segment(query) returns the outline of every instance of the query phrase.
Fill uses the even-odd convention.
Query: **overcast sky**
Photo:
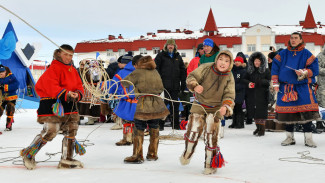
[[[59,45],[66,43],[75,46],[78,41],[106,38],[111,34],[117,36],[120,34],[126,38],[144,35],[148,32],[155,32],[159,29],[169,29],[173,31],[178,28],[186,28],[192,30],[198,30],[204,27],[210,7],[212,8],[217,26],[219,27],[228,26],[239,26],[241,22],[248,21],[252,25],[259,23],[265,25],[291,25],[298,24],[299,20],[304,20],[309,2],[316,22],[320,21],[325,25],[325,15],[324,11],[325,5],[325,0],[249,0],[164,0],[159,2],[152,0],[93,0],[89,1],[79,0],[0,0],[0,4],[17,14]],[[19,40],[23,45],[36,42],[42,44],[42,49],[39,54],[39,59],[50,61],[55,46],[11,14],[0,8],[0,35],[4,30],[10,18],[12,22]]]

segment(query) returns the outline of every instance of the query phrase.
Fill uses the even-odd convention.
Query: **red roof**
[[[214,16],[212,12],[212,11],[211,7],[210,9],[206,23],[204,29],[204,31],[218,31],[217,26],[215,21]]]
[[[312,11],[310,7],[310,5],[308,5],[308,7],[304,23],[303,24],[303,28],[310,29],[317,28],[314,18]]]
[[[75,50],[75,53],[92,52],[101,51],[105,51],[109,49],[113,49],[113,52],[117,52],[119,48],[120,49],[125,49],[125,51],[138,51],[140,47],[141,48],[146,48],[146,50],[152,50],[153,47],[159,47],[160,51],[162,49],[166,42],[166,40],[135,40],[132,42],[120,42],[98,43],[92,43],[88,42],[82,43],[77,43]],[[242,44],[242,40],[241,37],[236,37],[234,36],[230,37],[210,36],[207,36],[196,39],[177,39],[175,40],[178,48],[183,50],[186,49],[193,49],[193,47],[196,47],[199,43],[203,43],[203,40],[208,37],[212,39],[217,45],[227,45],[228,48],[233,47],[233,45]]]
[[[47,68],[45,66],[35,65],[34,66],[30,65],[29,68],[31,71],[33,67],[33,70],[44,70]]]
[[[307,33],[303,32],[302,35],[303,39],[305,43],[315,43],[313,44],[323,46],[325,43],[325,36],[320,34],[314,33]],[[277,35],[275,38],[275,43],[284,43],[287,47],[291,35]]]

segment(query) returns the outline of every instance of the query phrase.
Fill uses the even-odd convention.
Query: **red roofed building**
[[[317,28],[314,18],[310,5],[308,5],[308,7],[304,23],[303,24],[303,28],[306,29],[312,29]]]
[[[239,52],[249,55],[256,51],[260,51],[266,55],[270,52],[269,49],[271,45],[277,48],[286,48],[288,43],[291,33],[296,32],[301,32],[307,49],[316,55],[322,50],[325,43],[325,30],[320,22],[315,23],[314,17],[312,13],[310,5],[308,5],[305,21],[301,21],[294,25],[281,25],[267,26],[259,24],[250,26],[249,22],[242,22],[240,26],[224,27],[217,26],[211,7],[203,30],[196,31],[176,29],[175,32],[165,29],[158,30],[157,33],[149,32],[144,36],[142,35],[137,38],[127,39],[120,35],[116,37],[110,34],[107,39],[96,40],[77,43],[75,51],[78,55],[78,61],[87,58],[96,58],[96,52],[100,53],[99,59],[107,61],[112,57],[118,57],[131,50],[135,55],[139,54],[150,55],[154,58],[159,51],[162,50],[166,40],[171,38],[175,39],[180,54],[185,62],[189,62],[194,57],[196,50],[198,44],[203,43],[204,38],[211,38],[219,46],[221,50],[227,49],[235,55]],[[294,16],[304,16],[298,14]]]

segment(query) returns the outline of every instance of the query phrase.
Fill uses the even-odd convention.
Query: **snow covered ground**
[[[21,158],[11,161],[0,163],[0,172],[1,182],[7,183],[12,182],[44,182],[48,183],[61,182],[76,182],[80,183],[97,182],[126,182],[157,183],[200,182],[236,183],[240,182],[267,183],[283,182],[288,183],[297,183],[301,182],[316,183],[325,182],[325,161],[300,160],[300,161],[320,164],[310,164],[295,162],[280,161],[279,158],[297,157],[289,160],[298,161],[300,156],[297,152],[310,151],[309,156],[325,160],[325,133],[313,135],[314,139],[318,146],[317,148],[309,148],[304,146],[302,133],[295,133],[297,145],[283,148],[280,143],[285,137],[284,132],[266,132],[265,137],[256,137],[252,135],[255,125],[246,126],[245,129],[231,129],[225,128],[225,138],[220,140],[221,151],[227,163],[225,167],[219,169],[216,174],[207,176],[202,174],[204,159],[204,145],[201,139],[190,164],[186,166],[181,166],[178,159],[184,148],[184,141],[160,140],[158,153],[159,159],[154,162],[146,161],[142,164],[124,164],[122,159],[132,154],[132,146],[116,147],[115,143],[122,138],[122,130],[114,131],[109,129],[113,123],[100,123],[92,126],[81,125],[77,137],[80,141],[88,136],[89,143],[94,143],[86,148],[87,152],[84,156],[77,156],[76,159],[81,160],[86,166],[82,169],[69,170],[56,168],[61,154],[54,155],[48,162],[39,162],[35,170],[29,171],[21,164]],[[20,149],[27,146],[41,130],[43,126],[36,122],[36,109],[27,109],[16,113],[12,132],[4,132],[0,137],[0,161],[2,162],[9,157],[17,157]],[[58,135],[54,140],[43,147],[36,157],[37,162],[48,159],[47,153],[56,153],[61,151],[61,145],[62,135]],[[147,151],[149,137],[145,137],[144,146],[144,156]],[[161,134],[166,135],[173,131],[168,126]],[[0,130],[3,131],[5,118],[1,117]],[[181,136],[185,131],[177,131]],[[227,127],[231,121],[227,121]]]

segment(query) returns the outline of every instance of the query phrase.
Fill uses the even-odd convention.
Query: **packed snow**
[[[76,182],[80,183],[97,182],[125,182],[158,183],[201,182],[236,183],[240,182],[263,183],[273,183],[277,182],[294,183],[302,182],[315,183],[325,182],[325,161],[325,133],[312,135],[317,144],[318,148],[309,148],[304,145],[303,133],[295,132],[296,143],[294,146],[284,147],[279,144],[285,139],[285,132],[268,132],[262,137],[256,137],[252,135],[255,125],[246,125],[244,129],[233,129],[225,128],[225,137],[219,141],[222,154],[227,162],[225,167],[218,169],[217,173],[212,175],[202,175],[204,160],[204,144],[202,138],[199,142],[190,164],[183,167],[179,162],[179,157],[184,149],[184,140],[160,140],[158,151],[159,160],[155,161],[146,161],[142,164],[124,164],[123,159],[128,156],[132,155],[132,146],[115,146],[115,142],[119,141],[122,137],[122,130],[109,130],[113,123],[98,123],[88,126],[83,124],[88,121],[82,119],[77,138],[80,143],[87,138],[87,153],[83,156],[74,157],[84,163],[84,169],[57,169],[56,167],[60,158],[62,135],[58,135],[52,142],[48,142],[39,152],[36,157],[36,161],[43,161],[49,158],[48,153],[57,153],[48,162],[38,162],[36,170],[28,170],[22,165],[21,158],[17,158],[19,154],[19,150],[29,145],[33,139],[41,130],[43,126],[36,122],[36,109],[25,109],[15,114],[15,120],[12,132],[3,132],[5,125],[5,114],[1,119],[0,129],[3,133],[0,137],[0,172],[1,182],[34,182],[51,183]],[[159,132],[163,135],[174,134],[182,136],[185,131],[172,131],[171,127],[165,127],[165,131]],[[150,136],[146,136],[144,142],[144,156],[146,155]],[[311,152],[308,159],[299,159],[303,151]],[[280,158],[297,162],[280,161]],[[230,120],[226,121],[226,126],[230,125]],[[18,159],[10,161],[11,156]]]

